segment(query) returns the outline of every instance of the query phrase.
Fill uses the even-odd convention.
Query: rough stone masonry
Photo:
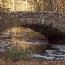
[[[1,20],[0,25],[1,23],[0,27],[3,27],[3,25],[5,29],[6,25],[8,26],[6,27],[10,26],[14,26],[22,24],[22,25],[25,24],[23,25],[32,24],[30,25],[34,24],[43,25],[43,24],[48,25],[50,25],[54,28],[56,28],[63,32],[65,32],[65,13],[57,13],[43,12],[38,12],[34,13],[30,12],[14,12],[16,13],[13,12],[8,14],[3,13],[3,15],[1,12],[0,17],[0,22]]]
[[[10,13],[10,15],[13,19],[13,16],[16,20],[17,18],[21,23],[22,24],[37,24],[41,25],[45,24],[46,25],[50,25],[54,28],[56,28],[63,32],[65,32],[65,13],[48,13],[50,12],[39,13],[35,12],[37,13],[25,12],[18,12],[11,15]]]

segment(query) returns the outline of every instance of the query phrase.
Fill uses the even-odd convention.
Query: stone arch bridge
[[[53,42],[54,40],[58,42],[56,43],[64,43],[65,41],[65,14],[61,13],[57,13],[43,12],[45,13],[38,12],[34,13],[30,12],[14,12],[16,13],[13,12],[11,13],[1,13],[0,16],[0,22],[1,20],[0,25],[0,31],[2,31],[7,28],[15,27],[19,27],[17,26],[21,27],[21,26],[29,28],[41,33],[42,34],[43,34],[48,37],[48,39],[50,42],[51,44],[52,42],[55,43],[57,42]]]

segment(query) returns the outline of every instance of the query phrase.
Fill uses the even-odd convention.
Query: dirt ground
[[[65,60],[61,61],[17,61],[17,62],[5,61],[0,60],[0,65],[65,65]]]

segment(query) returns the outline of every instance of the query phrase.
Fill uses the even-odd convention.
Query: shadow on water
[[[52,28],[49,24],[48,26],[44,25],[38,25],[34,24],[30,25],[26,24],[28,25],[22,25],[18,27],[20,27],[29,28],[37,32],[39,32],[43,35],[46,36],[50,44],[65,44],[65,33],[64,33],[56,28]],[[7,28],[3,29],[1,30],[3,31]],[[10,28],[12,28],[11,26]]]
[[[23,25],[24,28],[28,27],[29,28],[35,30],[36,32],[40,32],[42,34],[46,36],[49,41],[50,44],[65,44],[65,33],[64,33],[56,28],[52,28],[49,24],[48,26],[44,25]]]

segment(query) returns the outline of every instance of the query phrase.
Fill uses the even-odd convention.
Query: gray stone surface
[[[48,25],[51,24],[53,28],[60,28],[58,29],[64,32],[65,32],[64,27],[65,29],[65,14],[57,13],[50,13],[46,12],[44,13],[22,13],[16,14],[18,17],[18,19],[19,17],[22,22],[25,22],[25,24],[39,24],[43,25],[44,24]]]
[[[10,13],[10,14],[6,16],[7,15],[0,15],[0,20],[2,16],[3,16],[2,20],[3,18],[5,22],[8,18],[9,20],[7,21],[11,21],[11,20],[15,22],[16,24],[16,20],[19,24],[23,24],[21,25],[26,24],[24,25],[29,24],[36,24],[43,25],[43,24],[47,25],[51,24],[53,28],[58,28],[60,31],[65,32],[65,13],[61,14],[63,13],[55,13],[43,12],[44,13],[40,12],[33,13],[29,12],[17,12],[13,13]],[[16,25],[14,24],[13,24],[14,26]]]

